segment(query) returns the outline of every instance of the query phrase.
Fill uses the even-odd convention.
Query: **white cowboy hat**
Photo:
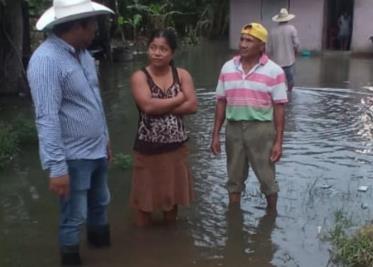
[[[90,0],[53,0],[53,6],[46,10],[39,19],[36,24],[36,29],[41,31],[46,29],[50,29],[54,26],[58,24],[87,17],[105,14],[115,13],[112,10],[103,5],[93,2]]]
[[[292,19],[296,17],[295,16],[294,14],[289,14],[287,9],[286,8],[282,8],[279,13],[279,14],[276,15],[272,17],[272,20],[275,22],[284,22],[292,20]]]

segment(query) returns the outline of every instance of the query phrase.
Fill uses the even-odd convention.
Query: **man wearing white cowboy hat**
[[[284,69],[286,76],[287,80],[288,90],[291,91],[294,85],[294,70],[295,58],[299,48],[300,44],[296,28],[292,25],[287,22],[295,18],[295,14],[289,14],[287,8],[282,8],[279,13],[271,19],[279,24],[271,30],[267,47],[267,52],[272,59]]]
[[[114,13],[109,8],[88,0],[54,0],[53,5],[41,16],[36,25],[37,29],[51,32],[49,37],[39,46],[30,59],[27,74],[35,109],[36,124],[38,132],[40,156],[43,169],[49,170],[49,189],[60,197],[60,209],[59,242],[61,253],[61,262],[65,265],[81,265],[79,250],[80,238],[80,227],[87,222],[87,238],[89,243],[96,247],[110,246],[110,234],[107,213],[107,207],[110,201],[110,195],[107,183],[107,164],[111,157],[108,131],[98,84],[98,80],[94,60],[86,49],[94,39],[96,28],[96,16]]]

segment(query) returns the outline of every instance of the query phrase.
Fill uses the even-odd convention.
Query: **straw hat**
[[[46,10],[39,19],[36,24],[36,29],[41,31],[43,30],[50,29],[54,26],[65,22],[98,15],[107,14],[115,14],[112,10],[103,5],[93,2],[90,0],[53,0],[53,6]]]
[[[282,8],[279,13],[279,14],[276,15],[272,17],[272,20],[275,22],[286,22],[291,20],[296,17],[295,16],[294,14],[289,14],[287,9],[286,8]]]

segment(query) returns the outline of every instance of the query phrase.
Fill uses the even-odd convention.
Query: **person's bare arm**
[[[197,110],[197,98],[195,93],[195,89],[191,75],[186,70],[182,69],[178,69],[178,73],[181,85],[181,90],[184,94],[185,98],[184,102],[180,105],[174,108],[171,112],[171,113],[176,114],[188,114],[195,113]]]
[[[132,75],[131,80],[131,90],[135,101],[138,106],[144,113],[154,115],[158,115],[162,114],[169,113],[176,107],[183,103],[185,101],[185,97],[183,92],[179,92],[176,96],[172,98],[164,99],[152,98],[151,94],[146,78],[145,74],[141,71],[137,71]]]
[[[215,110],[215,117],[213,130],[212,134],[211,151],[215,156],[221,152],[221,148],[219,136],[221,128],[225,120],[226,100],[224,99],[219,99],[221,100],[217,100]]]
[[[277,103],[279,104],[274,104],[274,124],[276,133],[270,159],[273,163],[279,161],[282,155],[282,150],[283,136],[285,120],[285,113],[284,104],[282,103]]]

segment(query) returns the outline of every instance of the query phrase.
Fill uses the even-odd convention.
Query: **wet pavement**
[[[89,249],[82,241],[82,256],[85,266],[155,266],[159,267],[178,266],[235,266],[287,266],[327,266],[329,259],[329,244],[321,240],[333,223],[335,211],[344,210],[358,225],[373,219],[373,130],[373,87],[373,59],[351,58],[345,55],[329,54],[323,57],[298,58],[296,86],[287,108],[283,158],[277,166],[277,175],[280,186],[278,216],[265,215],[265,198],[260,194],[258,183],[254,175],[250,173],[240,207],[229,207],[225,188],[226,174],[224,153],[214,158],[209,151],[209,145],[214,113],[214,89],[220,68],[231,55],[225,43],[209,44],[178,52],[176,63],[190,70],[195,82],[199,103],[199,112],[186,118],[190,139],[190,161],[195,178],[194,185],[196,199],[191,208],[181,209],[178,225],[168,227],[157,224],[149,229],[137,229],[132,224],[128,201],[130,186],[130,171],[123,171],[113,167],[110,171],[110,184],[112,195],[112,203],[110,207],[110,219],[112,227],[112,247],[104,250]],[[37,146],[31,145],[23,148],[13,167],[0,173],[0,267],[59,266],[59,258],[57,246],[57,199],[47,191],[47,176],[40,169]],[[103,93],[114,153],[130,153],[136,127],[137,113],[128,88],[128,77],[133,70],[143,66],[145,57],[138,57],[135,62],[110,65],[101,64],[100,69]],[[0,119],[10,120],[17,112],[30,115],[31,105],[23,100],[1,101]],[[360,185],[369,185],[368,192],[357,192]]]

